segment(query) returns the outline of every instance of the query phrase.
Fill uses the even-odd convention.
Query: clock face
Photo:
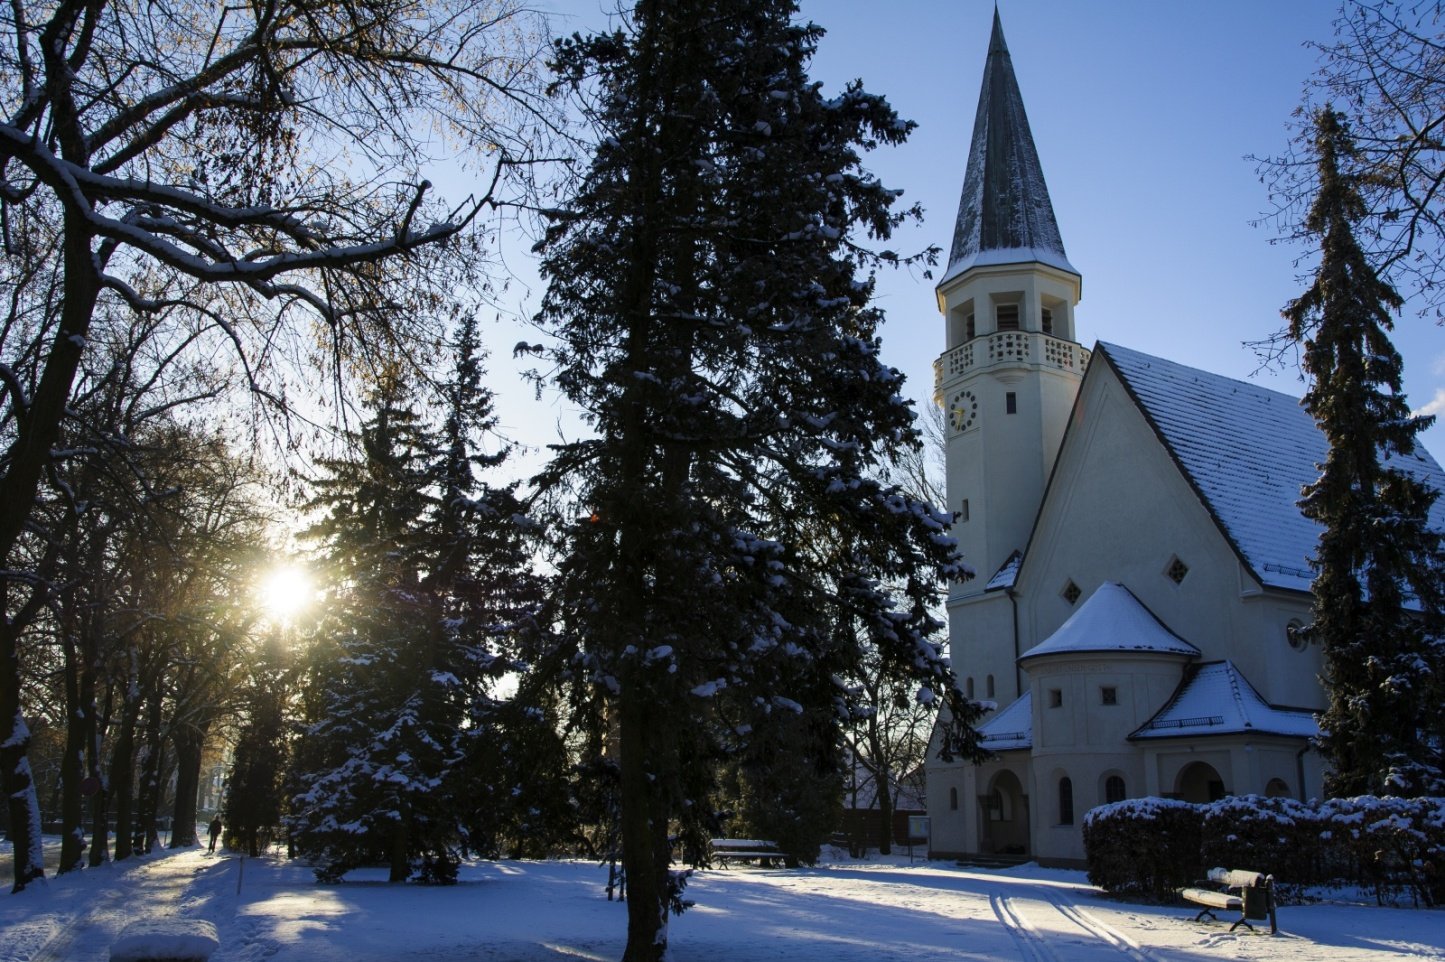
[[[969,391],[964,390],[955,393],[949,401],[948,412],[950,426],[956,431],[966,431],[977,422],[978,402],[975,396]]]

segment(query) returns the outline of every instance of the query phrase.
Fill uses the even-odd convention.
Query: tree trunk
[[[141,838],[140,849],[142,853],[149,853],[158,840],[157,819],[160,801],[161,775],[164,747],[162,735],[162,696],[159,683],[149,695],[146,708],[147,715],[141,767],[141,778],[136,807],[137,811],[136,834]]]
[[[894,807],[892,795],[892,787],[885,768],[877,781],[877,799],[879,811],[879,849],[880,855],[890,855],[892,850],[892,838]]]
[[[173,733],[172,737],[176,758],[176,792],[174,802],[170,849],[197,846],[199,842],[196,826],[197,818],[197,805],[202,759],[205,737],[205,728],[190,724],[180,724]]]
[[[83,815],[84,803],[80,784],[84,771],[86,736],[86,709],[82,702],[80,677],[84,670],[76,644],[75,591],[70,589],[64,592],[60,632],[63,651],[63,682],[66,720],[63,755],[60,768],[61,784],[61,822],[62,846],[57,875],[80,869],[83,865],[84,843]]]
[[[406,819],[404,807],[401,815],[391,832],[389,851],[390,859],[389,883],[403,883],[410,877],[410,862],[407,854],[408,842]]]
[[[91,839],[89,851],[89,866],[96,867],[105,864],[110,858],[108,815],[109,791],[101,761],[101,745],[111,717],[114,693],[113,686],[108,686],[104,713],[91,712],[91,718],[88,759],[88,775],[98,787],[91,797]],[[92,693],[90,701],[94,707],[93,687],[96,673],[92,671]]]
[[[128,693],[123,699],[119,732],[113,746],[108,791],[114,796],[116,821],[115,858],[118,861],[131,857],[134,851],[133,837],[135,732],[139,719],[140,702]]]
[[[18,627],[13,623],[0,623],[0,783],[6,796],[14,864],[13,892],[21,892],[32,882],[44,878],[40,809],[27,754],[30,737],[20,706],[20,676],[18,654]],[[7,595],[0,590],[0,599]]]
[[[656,790],[658,781],[646,769],[656,758],[652,735],[659,733],[647,705],[647,695],[633,684],[625,687],[620,697],[621,815],[623,862],[627,881],[628,933],[622,962],[661,962],[666,957],[668,908],[667,887],[670,853],[667,844],[668,813]]]

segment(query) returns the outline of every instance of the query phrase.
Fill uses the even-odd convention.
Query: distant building
[[[1301,486],[1317,477],[1327,444],[1295,398],[1108,343],[1087,350],[1076,340],[1074,315],[1082,279],[1067,259],[996,12],[949,265],[936,291],[946,330],[946,350],[936,362],[936,392],[947,419],[947,491],[964,557],[980,571],[977,579],[952,586],[948,600],[951,658],[968,695],[997,703],[982,729],[997,759],[986,763],[927,761],[927,798],[933,855],[1016,854],[1059,865],[1082,861],[1081,816],[1093,806],[1130,797],[1163,796],[1203,802],[1228,794],[1319,795],[1324,765],[1308,739],[1318,732],[1312,714],[1325,706],[1320,652],[1293,632],[1310,618],[1310,558],[1319,532],[1296,508]],[[1440,466],[1422,451],[1410,467],[1438,489],[1445,484]],[[1445,528],[1445,506],[1437,505],[1434,522]]]

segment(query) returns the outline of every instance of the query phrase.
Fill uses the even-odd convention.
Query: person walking
[[[217,813],[210,822],[208,831],[209,839],[208,853],[214,853],[216,848],[217,842],[221,835],[222,829],[222,820]]]

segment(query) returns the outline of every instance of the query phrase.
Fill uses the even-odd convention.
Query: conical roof
[[[967,169],[945,281],[972,267],[981,265],[1039,262],[1078,274],[1068,262],[996,8],[992,33],[980,94]]]
[[[1104,582],[1064,624],[1045,640],[1022,654],[1020,661],[1051,655],[1088,652],[1129,653],[1146,652],[1196,657],[1201,654],[1196,647],[1181,639],[1166,627],[1124,586],[1116,582]]]

